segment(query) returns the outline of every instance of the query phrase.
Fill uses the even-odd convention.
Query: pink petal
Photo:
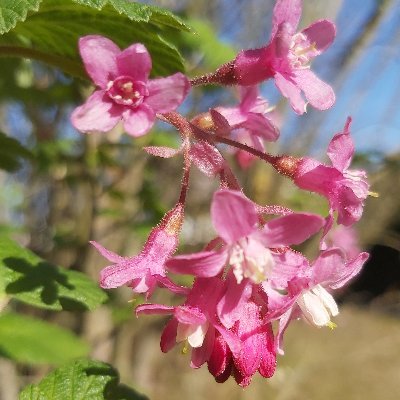
[[[363,252],[356,257],[350,261],[346,263],[343,267],[338,269],[334,282],[329,282],[329,287],[332,289],[337,289],[342,287],[348,283],[348,282],[360,272],[363,266],[368,259],[370,254]]]
[[[287,23],[290,27],[291,33],[294,34],[299,23],[302,11],[302,0],[277,0],[274,9],[273,13],[273,17],[271,37],[274,36],[280,24]]]
[[[310,45],[314,44],[317,51],[316,55],[320,54],[326,50],[330,46],[334,40],[336,35],[336,29],[335,24],[328,20],[320,20],[313,23],[305,29],[300,32],[306,36],[308,41],[309,41]]]
[[[234,62],[234,72],[238,82],[241,85],[254,85],[274,76],[274,72],[272,68],[272,63],[274,59],[271,53],[272,48],[264,47],[263,48],[251,50],[243,50],[239,52]]]
[[[176,344],[176,338],[178,322],[175,318],[172,318],[167,324],[164,329],[162,333],[160,343],[160,347],[162,352],[166,353],[172,349]]]
[[[349,226],[360,220],[363,210],[363,202],[364,198],[359,198],[354,192],[353,188],[342,186],[336,202],[331,206],[338,211],[338,215],[337,222],[345,226]]]
[[[218,107],[214,110],[223,116],[226,121],[228,122],[230,127],[235,127],[242,123],[246,120],[246,115],[241,111],[239,107]]]
[[[275,83],[277,87],[284,97],[288,98],[293,109],[296,113],[300,115],[306,112],[306,103],[301,95],[301,91],[297,85],[292,81],[277,72],[275,75]]]
[[[354,146],[353,141],[350,135],[349,129],[351,121],[351,118],[348,118],[345,126],[343,132],[335,135],[332,139],[328,147],[327,154],[331,161],[333,166],[337,169],[342,172],[347,169],[350,165],[352,158],[354,154]]]
[[[105,93],[104,91],[95,91],[86,101],[85,103],[74,110],[71,116],[71,123],[79,131],[86,133],[94,131],[108,132],[120,121],[123,108],[119,105],[115,104]]]
[[[143,104],[135,109],[125,108],[123,115],[124,127],[127,133],[132,136],[137,137],[145,135],[152,127],[154,123],[155,119],[155,112],[150,108]]]
[[[152,315],[156,314],[159,315],[170,315],[174,313],[175,308],[173,307],[157,304],[142,304],[138,306],[137,306],[135,310],[137,316],[141,314]]]
[[[241,341],[233,332],[220,325],[214,325],[215,328],[220,334],[224,340],[228,345],[232,353],[237,354],[240,352],[242,342]]]
[[[232,360],[232,354],[230,349],[227,343],[222,335],[217,334],[214,343],[214,347],[210,357],[208,361],[208,369],[211,374],[215,377],[217,377],[223,374],[228,370],[230,374],[230,368]]]
[[[216,275],[221,271],[225,264],[227,259],[227,253],[224,251],[207,251],[186,255],[182,255],[173,257],[166,262],[166,267],[169,271],[180,274],[187,274],[202,277],[212,277]]]
[[[118,55],[116,60],[118,71],[118,75],[123,75],[131,77],[133,81],[139,81],[146,82],[148,78],[150,71],[152,67],[152,61],[150,55],[144,45],[138,43],[132,45],[125,49]]]
[[[240,126],[249,130],[252,134],[257,135],[268,141],[276,141],[278,138],[280,133],[278,129],[266,116],[262,114],[248,112],[247,116],[247,120],[243,123]]]
[[[204,141],[199,141],[199,142],[191,146],[189,152],[191,158],[194,164],[198,167],[201,172],[210,177],[216,176],[222,169],[225,162],[219,151],[213,146]]]
[[[280,289],[285,289],[289,281],[304,271],[309,267],[309,262],[301,253],[288,249],[282,253],[278,254],[273,254],[275,265],[271,273],[269,280],[270,285],[275,288]]]
[[[258,85],[251,86],[239,86],[241,100],[240,105],[241,111],[246,112],[263,113],[268,107],[268,102],[260,96],[260,91],[259,93]]]
[[[227,290],[226,292],[217,305],[217,312],[221,322],[228,329],[232,327],[237,320],[242,316],[243,308],[251,295],[252,286],[248,279],[243,279],[239,285],[236,280],[232,272],[227,277]]]
[[[335,102],[335,94],[331,86],[330,86],[318,78],[311,70],[307,69],[296,69],[294,72],[293,80],[296,84],[304,93],[306,98],[312,106],[319,110],[325,110],[331,107]]]
[[[303,213],[294,213],[289,215],[280,217],[272,220],[266,223],[262,231],[256,233],[256,237],[259,238],[266,247],[278,247],[287,246],[295,244],[300,244],[319,231],[324,225],[325,220],[321,217],[313,214]]]
[[[171,158],[181,153],[182,151],[182,146],[178,149],[170,148],[171,147],[157,146],[148,146],[143,148],[148,154],[159,157],[166,158]]]
[[[210,113],[216,134],[222,136],[227,136],[231,133],[231,128],[226,118],[220,113],[214,109],[210,109],[209,113]]]
[[[336,281],[336,276],[340,276],[341,272],[343,269],[345,263],[344,254],[339,248],[332,248],[321,252],[319,256],[313,264],[312,271],[312,279],[313,285],[321,284],[325,286],[330,282]]]
[[[213,351],[215,338],[215,330],[213,327],[209,327],[209,328],[204,339],[202,347],[192,349],[191,362],[191,368],[199,368],[207,361],[208,361]]]
[[[278,330],[276,337],[276,343],[277,353],[281,355],[284,355],[283,346],[283,336],[291,320],[294,319],[295,310],[291,309],[290,309],[284,314],[283,314],[279,321]]]
[[[125,258],[111,251],[106,249],[98,243],[95,241],[90,241],[90,245],[91,244],[98,250],[101,255],[107,259],[112,262],[117,263],[121,262],[125,260]]]
[[[215,228],[224,241],[229,244],[234,243],[241,238],[246,236],[255,230],[255,226],[258,221],[255,205],[239,191],[235,191],[223,189],[215,192],[212,203],[211,212],[212,220]]]
[[[142,262],[141,258],[136,257],[131,259],[127,259],[124,263],[112,265],[105,268],[100,272],[100,286],[106,289],[119,287],[129,282],[134,279],[142,276],[145,274],[145,270],[141,264]]]
[[[168,278],[164,276],[159,275],[155,275],[155,277],[159,286],[165,288],[169,290],[173,293],[183,295],[188,295],[190,291],[190,289],[186,287],[178,285],[177,285]]]
[[[181,323],[189,325],[199,325],[204,324],[207,320],[206,316],[197,308],[196,307],[184,306],[180,306],[175,308],[175,318]]]
[[[272,329],[271,324],[267,324],[263,326],[264,334],[264,345],[261,349],[261,359],[260,366],[258,371],[263,377],[268,378],[272,377],[275,373],[277,361],[276,362],[275,342]]]
[[[279,319],[281,319],[284,314],[295,305],[298,296],[282,295],[277,291],[271,288],[268,283],[262,283],[263,290],[264,290],[268,297],[268,310],[265,316],[267,322],[273,321]],[[306,282],[305,280],[301,281],[305,284]],[[304,288],[309,288],[306,284]],[[300,289],[299,293],[302,291]]]
[[[148,81],[147,86],[150,95],[145,99],[145,103],[154,110],[155,113],[166,113],[175,110],[184,100],[190,88],[190,84],[186,76],[181,73],[177,73],[168,77],[151,80]]]
[[[119,55],[120,51],[119,47],[112,41],[104,37],[97,35],[90,35],[79,38],[79,50],[84,63],[85,69],[95,84],[101,88],[106,89],[108,82],[114,80],[119,75],[117,70],[116,57]]]

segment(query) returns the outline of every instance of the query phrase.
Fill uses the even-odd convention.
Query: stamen
[[[183,342],[183,346],[181,352],[182,355],[186,355],[188,352],[189,348],[188,341],[186,340]]]
[[[372,197],[377,198],[379,197],[379,193],[378,192],[368,191],[368,195]]]
[[[332,330],[335,330],[333,329],[337,328],[337,324],[333,323],[335,322],[330,321],[325,325],[328,327]]]

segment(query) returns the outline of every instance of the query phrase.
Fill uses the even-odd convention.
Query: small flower
[[[337,223],[348,226],[358,221],[361,217],[365,200],[369,193],[369,186],[365,171],[348,169],[350,165],[354,152],[354,147],[352,139],[350,135],[350,129],[351,118],[348,118],[343,131],[334,136],[329,145],[327,153],[332,163],[332,166],[326,166],[313,159],[307,158],[302,159],[297,165],[296,171],[294,175],[294,181],[300,188],[313,191],[326,197],[330,204],[330,214],[334,211],[338,211]]]
[[[279,319],[279,327],[277,335],[277,344],[278,352],[283,354],[282,343],[283,334],[292,319],[303,316],[307,322],[316,327],[336,327],[330,319],[339,313],[338,307],[334,299],[328,290],[339,289],[360,272],[363,265],[369,257],[368,253],[362,252],[348,262],[343,252],[337,248],[331,248],[322,252],[311,266],[304,256],[289,250],[282,254],[281,260],[276,262],[276,266],[269,281],[262,284],[268,298],[268,311],[265,318],[270,321]],[[288,294],[280,294],[285,290]]]
[[[187,289],[176,285],[166,277],[165,264],[166,260],[174,253],[178,245],[178,235],[180,231],[183,217],[183,206],[179,204],[166,214],[160,224],[152,230],[146,243],[142,251],[137,256],[131,257],[122,257],[106,249],[93,240],[91,243],[99,252],[103,256],[114,264],[105,268],[101,271],[100,286],[106,289],[119,287],[126,284],[136,293],[145,293],[147,298],[151,295],[157,284],[167,288],[173,292],[183,294],[187,293]]]
[[[166,266],[170,271],[183,274],[192,274],[199,277],[210,277],[218,275],[223,269],[226,264],[230,268],[226,275],[227,287],[226,292],[218,304],[217,309],[220,320],[227,328],[231,328],[238,317],[241,308],[250,297],[252,289],[252,284],[259,284],[268,278],[274,266],[274,257],[270,248],[284,247],[294,244],[299,244],[317,232],[324,225],[324,220],[316,215],[304,213],[295,213],[270,220],[260,229],[257,225],[259,220],[255,204],[238,191],[226,190],[220,190],[214,194],[211,210],[213,224],[224,244],[222,248],[218,250],[204,251],[192,254],[176,256],[167,261]]]
[[[198,368],[209,359],[214,346],[215,334],[221,335],[234,352],[238,352],[241,346],[240,341],[235,335],[223,327],[219,322],[216,316],[216,305],[222,294],[223,288],[223,281],[218,278],[197,278],[194,283],[192,288],[188,294],[186,302],[180,306],[173,307],[157,304],[145,304],[139,305],[136,309],[137,315],[142,314],[173,314],[172,318],[167,324],[162,334],[160,344],[162,352],[167,352],[173,348],[177,343],[185,342],[184,352],[187,344],[192,348],[191,368]]]
[[[223,116],[227,121],[232,129],[243,128],[247,130],[250,135],[254,135],[269,141],[276,141],[279,136],[279,131],[273,122],[269,114],[272,109],[269,106],[267,101],[260,96],[257,86],[252,86],[248,87],[240,87],[240,103],[235,107],[217,107],[215,110]]]
[[[189,90],[190,85],[188,79],[180,72],[165,78],[153,79],[148,79],[152,64],[150,55],[145,47],[141,43],[134,44],[122,51],[115,43],[104,37],[96,35],[91,35],[80,38],[79,43],[79,49],[86,71],[98,88],[87,100],[85,104],[75,109],[71,117],[71,122],[76,129],[85,133],[92,131],[108,132],[122,119],[126,133],[136,137],[146,134],[151,128],[155,121],[156,113],[163,113],[175,110],[183,101]]]
[[[312,59],[325,51],[331,44],[335,36],[335,25],[327,20],[318,20],[300,32],[295,33],[301,16],[302,0],[278,0],[274,9],[271,39],[268,45],[259,49],[240,51],[234,62],[234,73],[240,85],[254,85],[266,79],[274,77],[276,85],[283,95],[288,98],[295,112],[301,114],[305,112],[307,103],[303,98],[302,93],[310,104],[321,111],[330,108],[336,99],[331,87],[319,79],[310,69],[310,63]]]
[[[275,345],[271,323],[265,322],[261,314],[259,306],[252,301],[248,301],[244,307],[240,317],[231,330],[240,339],[241,343],[240,351],[236,352],[232,352],[229,345],[221,335],[217,334],[212,352],[208,362],[208,368],[210,372],[215,378],[217,382],[221,383],[227,380],[232,374],[237,382],[242,387],[248,386],[251,382],[252,377],[257,371],[264,377],[269,378],[273,376],[276,366],[276,358]]]

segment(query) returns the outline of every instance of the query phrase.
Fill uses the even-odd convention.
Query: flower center
[[[138,81],[134,81],[128,76],[120,76],[113,81],[109,81],[107,87],[106,91],[109,97],[119,104],[132,107],[136,107],[140,105],[143,101],[144,97],[148,96],[148,90],[145,83]]]
[[[297,300],[297,303],[302,311],[305,318],[311,324],[318,327],[327,326],[332,328],[335,326],[329,317],[338,315],[339,311],[334,298],[319,284],[310,290],[304,291]]]
[[[295,68],[302,69],[306,69],[310,68],[310,60],[318,54],[314,43],[310,43],[305,35],[301,33],[296,33],[298,34],[293,35],[290,45],[289,52],[289,59],[294,69]]]
[[[196,348],[201,347],[203,343],[206,334],[209,326],[208,321],[203,324],[187,324],[179,322],[177,328],[176,341],[177,343],[188,340],[187,341],[191,347]]]
[[[229,259],[229,263],[233,268],[233,272],[236,278],[238,284],[240,284],[244,277],[249,279],[258,284],[266,280],[270,275],[274,265],[274,260],[269,249],[265,248],[260,242],[250,238],[243,238],[231,250]]]

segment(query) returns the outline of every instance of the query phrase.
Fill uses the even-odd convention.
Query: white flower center
[[[236,278],[238,284],[240,284],[243,278],[248,278],[257,284],[258,284],[266,280],[270,275],[274,265],[274,260],[269,249],[265,248],[262,244],[250,238],[246,238],[240,240],[231,250],[229,259],[229,263],[233,268],[233,272]]]
[[[333,297],[321,285],[317,285],[310,290],[303,292],[298,299],[297,303],[302,311],[307,321],[311,324],[318,327],[327,326],[331,327],[335,325],[331,321],[330,317],[338,315],[339,312],[338,307]]]
[[[310,63],[311,59],[317,55],[315,44],[316,43],[310,44],[305,35],[301,33],[296,33],[298,34],[293,35],[290,45],[289,52],[289,59],[293,67],[297,69],[306,69],[310,68]]]
[[[202,347],[203,342],[209,326],[209,323],[207,322],[198,325],[194,324],[185,324],[179,322],[177,328],[176,342],[188,341],[189,345],[194,348]]]

